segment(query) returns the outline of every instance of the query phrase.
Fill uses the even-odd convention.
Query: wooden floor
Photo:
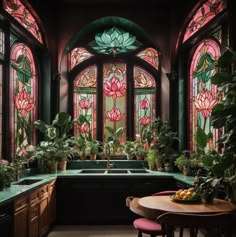
[[[127,225],[123,226],[119,225],[112,226],[114,225],[109,225],[101,226],[103,225],[97,226],[92,226],[86,225],[88,226],[80,225],[82,226],[77,225],[75,226],[55,226],[49,234],[48,237],[137,237],[137,231],[133,228],[132,224],[131,226]],[[150,237],[150,235],[147,235],[143,234],[143,237]],[[204,236],[200,233],[199,232],[199,237],[203,237]],[[189,234],[185,234],[184,237],[189,237]],[[176,236],[178,236],[178,233],[176,233]]]

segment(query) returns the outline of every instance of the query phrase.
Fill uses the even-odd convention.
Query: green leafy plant
[[[59,160],[67,159],[74,154],[71,145],[70,132],[72,129],[74,124],[78,122],[77,120],[72,120],[70,115],[64,112],[59,112],[55,117],[51,124],[48,124],[41,120],[34,121],[34,125],[36,129],[40,130],[44,135],[46,139],[46,141],[52,142],[47,144],[49,145],[50,144],[50,152],[48,153],[52,153],[51,152],[52,145],[56,150],[56,154],[54,154],[57,158]],[[41,149],[41,146],[37,147]],[[46,150],[43,151],[46,152]]]
[[[203,187],[207,186],[208,188],[209,183],[212,184],[220,183],[224,187],[226,198],[230,198],[232,201],[236,202],[236,140],[236,70],[235,72],[236,64],[236,52],[230,49],[228,49],[225,53],[220,56],[217,63],[217,67],[218,69],[214,76],[211,78],[211,82],[217,86],[219,92],[217,93],[221,94],[222,98],[218,104],[213,107],[211,116],[212,122],[213,127],[218,129],[224,127],[224,133],[218,140],[218,151],[211,151],[204,154],[203,158],[203,162],[208,171],[207,176],[205,181],[206,183]],[[218,185],[215,186],[219,187]]]
[[[114,155],[116,154],[118,150],[122,151],[124,147],[121,143],[122,137],[123,139],[124,131],[125,127],[119,127],[118,129],[114,129],[111,127],[108,126],[104,128],[108,131],[109,135],[107,138],[107,143],[111,149],[112,155]]]

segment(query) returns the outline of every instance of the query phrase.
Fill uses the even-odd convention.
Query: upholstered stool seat
[[[137,218],[133,223],[134,228],[138,230],[139,231],[138,236],[141,237],[142,235],[142,233],[149,234],[153,237],[160,235],[161,237],[162,233],[162,228],[160,224],[159,224],[154,220],[149,219],[145,218]]]

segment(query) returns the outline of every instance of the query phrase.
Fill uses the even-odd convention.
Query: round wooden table
[[[163,212],[170,212],[191,213],[207,214],[214,213],[231,212],[236,211],[236,205],[233,204],[227,201],[219,199],[215,199],[214,198],[213,203],[209,204],[201,202],[199,203],[179,203],[172,200],[170,196],[148,196],[138,199],[138,201],[139,205],[145,208]]]

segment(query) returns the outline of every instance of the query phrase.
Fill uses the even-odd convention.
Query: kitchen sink
[[[127,169],[110,169],[106,171],[105,174],[125,174],[129,173]]]
[[[129,172],[132,173],[138,174],[141,173],[139,174],[146,173],[151,173],[147,170],[143,169],[129,169]]]
[[[83,170],[79,171],[79,174],[140,174],[149,173],[149,171],[145,169],[118,169],[113,168],[109,169],[81,169]]]
[[[106,170],[104,169],[84,169],[82,170],[78,173],[91,174],[104,174]]]
[[[33,184],[42,180],[43,179],[26,179],[13,183],[13,185],[29,185]]]

